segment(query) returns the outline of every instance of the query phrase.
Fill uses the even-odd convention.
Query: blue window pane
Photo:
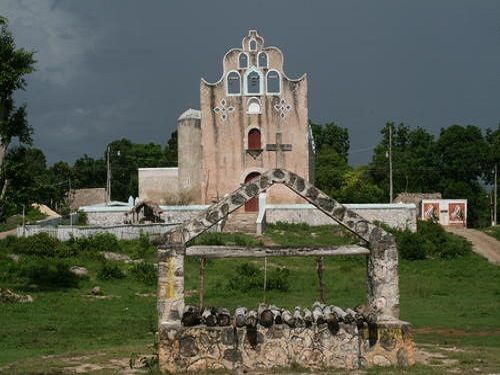
[[[240,79],[240,75],[236,72],[230,72],[227,77],[227,88],[228,94],[240,94],[241,90]]]
[[[247,77],[247,85],[248,93],[251,94],[259,94],[260,92],[260,77],[258,73],[254,71],[250,73],[249,73]]]
[[[260,53],[258,59],[259,67],[267,67],[268,63],[267,60],[267,54],[265,53]]]
[[[267,92],[270,93],[280,93],[280,76],[278,72],[274,71],[270,71],[267,75]]]
[[[246,54],[243,53],[239,55],[239,68],[243,69],[248,67],[248,58]]]
[[[256,50],[256,42],[255,40],[251,40],[249,45],[249,49],[252,51]]]

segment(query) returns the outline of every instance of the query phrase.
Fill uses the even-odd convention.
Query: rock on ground
[[[29,295],[23,295],[17,294],[8,289],[4,289],[0,288],[0,303],[31,303],[33,302],[33,298]]]

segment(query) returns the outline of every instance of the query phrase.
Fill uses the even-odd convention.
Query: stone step
[[[258,214],[256,213],[234,213],[229,215],[224,227],[223,232],[239,232],[252,234],[256,234],[256,222]]]

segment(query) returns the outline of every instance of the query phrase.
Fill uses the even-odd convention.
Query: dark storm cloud
[[[279,47],[285,52],[285,70],[290,77],[297,77],[307,71],[309,82],[309,116],[315,122],[335,121],[350,129],[353,163],[366,162],[371,155],[370,147],[377,143],[380,129],[387,120],[422,126],[436,134],[440,128],[455,123],[494,127],[500,122],[500,2],[495,0],[389,1],[160,1],[88,0],[84,1],[4,0],[0,5],[0,14],[9,17],[18,46],[37,50],[38,71],[30,77],[28,90],[18,97],[29,104],[29,118],[35,129],[36,146],[42,148],[51,162],[62,159],[71,161],[85,153],[100,157],[107,142],[123,137],[138,142],[165,142],[174,128],[179,114],[188,107],[199,108],[199,77],[215,82],[221,75],[221,59],[228,48],[240,46],[241,39],[251,27],[258,29],[268,43]]]

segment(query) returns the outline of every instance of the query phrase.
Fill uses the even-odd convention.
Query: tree
[[[483,136],[480,127],[469,125],[467,126],[453,125],[449,127],[441,130],[440,136],[437,142],[437,151],[439,155],[439,168],[442,176],[453,180],[472,181],[477,181],[483,174],[488,161],[488,145]]]
[[[0,196],[0,201],[4,201],[7,185],[9,180],[5,177],[5,167],[4,162],[6,154],[11,143],[16,137],[20,144],[30,145],[32,141],[32,129],[29,125],[26,118],[26,104],[17,107],[14,103],[13,95],[16,90],[25,89],[26,85],[25,76],[33,71],[35,62],[33,57],[33,53],[20,48],[16,48],[13,36],[8,29],[7,20],[0,16],[0,168],[2,168],[3,186]]]
[[[350,169],[345,159],[330,147],[328,145],[324,145],[321,149],[317,151],[315,159],[315,185],[320,189],[330,196],[337,199],[341,199],[341,188],[345,175]]]
[[[76,160],[71,171],[74,183],[74,188],[81,188],[104,187],[106,180],[106,166],[103,159],[96,160],[85,154],[84,156]]]
[[[329,147],[339,155],[347,162],[349,153],[350,144],[348,130],[332,122],[321,125],[310,122],[311,127],[316,148],[316,150],[321,150],[325,146]]]
[[[392,152],[393,174],[393,185],[395,193],[403,192],[434,192],[438,188],[440,176],[436,147],[436,143],[433,136],[424,129],[420,127],[413,129],[402,123],[396,126],[392,122],[388,122],[381,131],[383,137],[379,144],[375,147],[374,153],[370,167],[370,176],[376,184],[384,190],[384,200],[388,200],[389,184],[389,162],[388,158],[389,140],[389,131],[392,127]]]
[[[371,182],[368,174],[368,170],[366,166],[360,166],[346,172],[343,177],[343,180],[340,191],[342,202],[351,203],[376,203],[384,200],[384,191],[378,186]]]
[[[28,205],[33,202],[42,203],[49,203],[50,199],[50,192],[51,184],[46,171],[46,160],[42,151],[38,149],[19,146],[9,150],[5,159],[9,166],[5,173],[10,182],[8,186],[8,193],[6,196],[6,201],[11,208],[21,204]]]
[[[442,130],[437,145],[437,150],[439,158],[439,169],[441,176],[440,187],[444,198],[466,198],[468,202],[468,222],[473,226],[487,226],[489,221],[488,201],[486,192],[479,182],[485,173],[485,168],[488,164],[489,156],[489,147],[479,127],[471,125],[465,126],[454,125]]]

